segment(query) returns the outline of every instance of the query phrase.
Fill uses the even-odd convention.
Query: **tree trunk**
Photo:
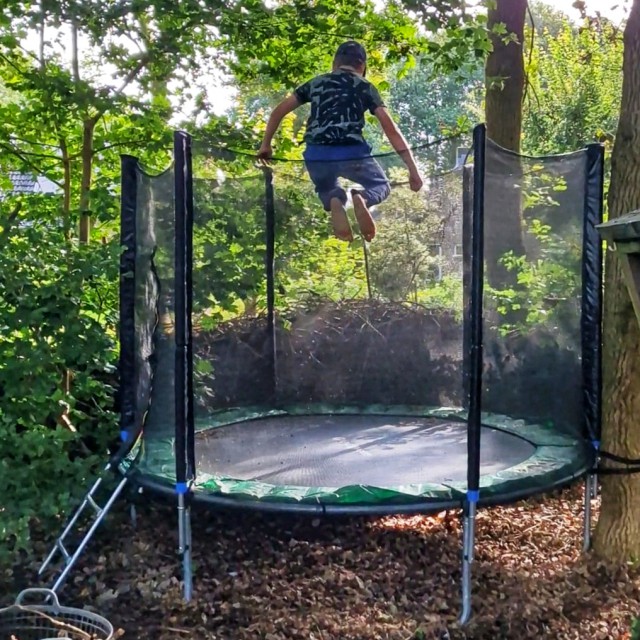
[[[59,142],[61,153],[63,169],[63,198],[62,215],[65,240],[69,240],[71,236],[71,222],[70,218],[71,202],[71,161],[69,156],[67,144],[65,139],[61,138]]]
[[[491,33],[493,48],[487,59],[485,70],[486,93],[485,98],[485,117],[488,137],[503,148],[516,152],[520,151],[524,81],[523,40],[527,0],[497,0],[494,7],[488,11],[488,27],[492,30],[496,25],[505,24],[507,34],[501,36]],[[513,252],[516,256],[524,254],[521,206],[520,180],[512,177],[509,181],[513,188],[505,188],[505,176],[491,174],[491,157],[487,161],[488,173],[485,184],[485,261],[487,278],[491,286],[498,289],[515,288],[517,283],[517,273],[506,268],[501,262],[506,253]],[[514,170],[519,170],[514,162]]]
[[[82,168],[82,176],[80,188],[80,228],[79,239],[81,243],[88,244],[90,239],[91,224],[90,203],[90,194],[92,179],[93,157],[93,141],[96,122],[96,118],[91,118],[83,122],[83,137],[81,154]]]
[[[41,72],[45,72],[46,65],[45,54],[45,44],[46,42],[45,38],[46,30],[46,9],[44,0],[41,0],[40,5],[40,21],[38,29],[39,31],[39,37],[38,58],[40,70]]]
[[[524,69],[523,50],[524,28],[527,0],[497,0],[495,7],[488,12],[488,29],[492,29],[497,25],[504,24],[507,32],[506,36],[500,36],[492,33],[491,38],[493,48],[487,59],[485,70],[486,92],[486,102],[485,113],[488,136],[495,142],[505,148],[516,152],[520,152],[520,144],[522,121],[522,104],[524,92]],[[515,42],[509,36],[515,37]]]
[[[71,25],[71,38],[72,42],[71,51],[71,62],[73,77],[76,84],[80,82],[79,54],[78,39],[78,29],[77,25],[74,21]]]
[[[640,330],[624,280],[620,262],[612,253],[608,251],[606,268],[605,304],[603,333],[604,351],[603,420],[602,449],[627,458],[640,459],[640,430],[637,425],[640,411]],[[625,30],[624,41],[623,84],[621,110],[612,158],[612,171],[608,201],[610,219],[640,208],[640,0],[634,0]],[[640,475],[602,475],[601,511],[594,537],[594,551],[608,562],[621,563],[640,557]]]

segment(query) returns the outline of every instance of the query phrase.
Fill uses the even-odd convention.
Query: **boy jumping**
[[[371,148],[362,135],[367,110],[377,117],[391,145],[404,161],[409,171],[409,186],[414,191],[420,191],[423,182],[407,142],[389,114],[377,89],[366,78],[366,52],[363,46],[352,40],[340,45],[334,58],[332,72],[314,78],[299,87],[272,111],[257,157],[267,160],[273,156],[271,142],[283,118],[304,103],[311,102],[311,111],[304,138],[306,145],[303,155],[309,175],[326,211],[330,211],[335,236],[342,240],[351,241],[353,237],[346,213],[347,194],[337,180],[342,177],[361,185],[363,190],[351,190],[355,216],[364,239],[371,242],[377,230],[368,208],[385,200],[390,192],[390,184],[382,168],[371,154]]]

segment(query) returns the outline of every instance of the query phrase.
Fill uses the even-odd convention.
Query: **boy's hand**
[[[417,192],[423,187],[423,180],[421,176],[418,172],[411,172],[409,178],[409,185],[412,191]]]
[[[264,160],[268,160],[272,158],[273,154],[273,150],[271,145],[263,143],[260,148],[257,154],[258,159]]]

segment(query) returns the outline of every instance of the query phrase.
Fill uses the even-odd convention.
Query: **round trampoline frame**
[[[198,479],[190,489],[193,502],[232,508],[262,511],[321,514],[361,515],[424,514],[463,507],[467,490],[466,467],[467,411],[446,408],[371,407],[365,412],[357,407],[312,407],[306,406],[275,410],[246,407],[222,412],[198,422],[196,428],[196,442],[222,435],[223,440],[233,440],[230,451],[236,461],[226,460],[219,468],[235,463],[251,463],[249,447],[243,451],[238,448],[250,442],[257,429],[282,430],[284,434],[273,434],[272,441],[286,446],[286,436],[296,440],[291,445],[302,454],[300,468],[313,476],[329,457],[309,456],[320,464],[305,466],[304,449],[313,446],[321,449],[329,445],[318,436],[319,425],[315,427],[313,439],[295,435],[294,430],[323,423],[329,438],[343,437],[341,445],[368,437],[358,428],[370,422],[369,428],[386,428],[384,445],[402,452],[407,442],[395,442],[393,430],[401,437],[410,426],[423,449],[408,452],[413,457],[423,457],[429,453],[424,447],[438,442],[438,425],[457,429],[457,456],[464,461],[463,476],[445,483],[424,482],[371,484],[357,483],[325,485],[266,482],[249,473],[238,475],[216,472],[216,462],[200,458]],[[568,485],[585,474],[593,465],[592,450],[581,437],[561,432],[555,427],[526,422],[506,416],[484,414],[482,424],[485,441],[497,442],[495,457],[492,448],[484,447],[482,452],[491,456],[489,462],[498,469],[493,473],[480,475],[480,505],[505,504]],[[175,492],[175,452],[172,438],[146,438],[144,451],[135,470],[136,481],[147,489],[169,495]],[[376,465],[376,446],[366,441],[354,446],[355,455],[361,455],[365,446],[371,463]],[[288,459],[284,447],[277,447],[278,451],[262,448],[264,443],[253,444],[267,457],[273,455]],[[500,459],[500,455],[513,453],[514,465]],[[530,456],[508,451],[510,445],[520,450],[530,450]],[[254,469],[259,470],[262,461],[254,458]],[[222,456],[229,449],[218,441]],[[347,425],[346,430],[340,431],[341,420]],[[196,443],[196,449],[201,451],[206,448]],[[424,421],[438,421],[431,426]]]

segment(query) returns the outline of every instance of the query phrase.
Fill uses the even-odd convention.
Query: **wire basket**
[[[0,610],[0,640],[109,640],[113,638],[114,630],[110,622],[101,616],[81,609],[61,606],[55,592],[48,589],[39,589],[33,588],[22,591],[17,597],[13,605]],[[39,594],[43,596],[46,604],[28,605],[22,604],[26,595]]]

